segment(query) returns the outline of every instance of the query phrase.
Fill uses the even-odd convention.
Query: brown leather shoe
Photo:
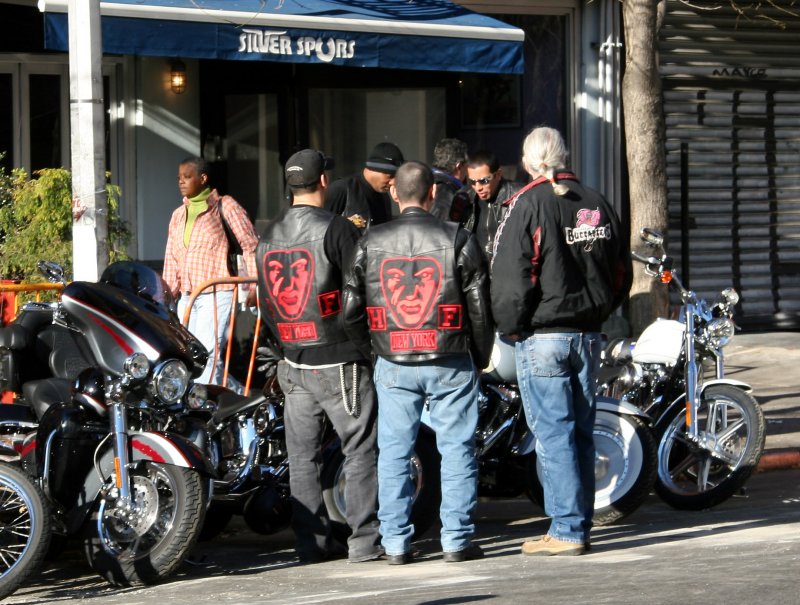
[[[574,543],[560,540],[549,535],[545,535],[539,540],[528,541],[524,542],[521,548],[522,554],[530,556],[573,556],[582,555],[587,549],[583,543]]]

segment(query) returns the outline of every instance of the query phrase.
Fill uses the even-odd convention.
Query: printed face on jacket
[[[314,261],[308,250],[301,249],[279,250],[270,251],[265,254],[264,263],[266,282],[268,296],[282,317],[287,320],[295,320],[302,315],[307,305],[314,274]]]
[[[407,329],[417,329],[429,318],[441,284],[441,267],[435,259],[427,257],[417,258],[395,258],[386,260],[382,263],[380,276],[383,295],[387,305],[398,326]]]

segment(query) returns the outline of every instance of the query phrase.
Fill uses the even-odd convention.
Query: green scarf
[[[183,239],[186,247],[188,247],[192,230],[197,216],[209,208],[207,201],[211,193],[210,188],[206,188],[200,193],[194,197],[188,198],[187,213]]]

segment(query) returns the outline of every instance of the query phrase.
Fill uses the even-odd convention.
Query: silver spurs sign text
[[[294,38],[288,35],[286,31],[275,31],[247,28],[243,28],[239,38],[239,52],[275,55],[291,55],[315,57],[326,64],[334,59],[349,59],[354,57],[356,44],[355,40],[349,40],[337,38],[326,38],[307,36],[301,36]]]

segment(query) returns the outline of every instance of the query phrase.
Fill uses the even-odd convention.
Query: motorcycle
[[[633,259],[643,264],[646,273],[674,287],[680,296],[681,306],[678,320],[658,319],[644,329],[638,340],[620,339],[610,342],[604,353],[599,391],[635,406],[651,418],[650,425],[658,441],[658,469],[655,489],[663,500],[677,509],[698,510],[710,508],[726,500],[739,491],[757,465],[764,449],[766,430],[764,415],[748,384],[725,377],[724,350],[736,331],[732,316],[739,297],[733,288],[724,288],[717,303],[710,304],[682,284],[673,270],[673,259],[666,254],[661,233],[644,228],[640,237],[654,255],[648,256],[633,252]]]
[[[190,394],[188,404],[173,427],[203,449],[209,451],[216,470],[213,490],[214,494],[200,539],[208,540],[219,534],[234,516],[241,515],[248,528],[257,533],[269,535],[288,527],[291,518],[290,471],[286,446],[283,413],[284,400],[275,376],[278,356],[260,347],[262,365],[258,370],[266,373],[266,381],[261,393],[254,396],[241,396],[224,387],[205,385]],[[344,543],[350,531],[345,519],[344,481],[344,458],[339,440],[331,424],[327,423],[321,441],[321,462],[320,479],[323,489],[323,497],[335,537]],[[428,513],[434,505],[429,498],[428,480],[435,482],[427,474],[423,483],[422,463],[417,455],[412,459],[408,474],[416,486],[416,517],[420,523],[418,534],[433,521]],[[436,449],[431,440],[423,456]],[[430,464],[424,465],[432,473],[438,473],[438,464],[434,471]]]
[[[543,508],[543,489],[539,480],[540,469],[535,452],[536,438],[528,427],[517,382],[514,344],[498,335],[493,349],[491,366],[483,373],[477,442],[479,466],[479,494],[490,496],[514,496],[523,493]],[[614,399],[597,396],[595,423],[593,429],[595,448],[595,501],[593,523],[600,526],[617,522],[637,509],[647,497],[655,481],[656,445],[646,425],[646,419],[640,410]]]
[[[489,368],[482,374],[479,399],[479,417],[476,435],[476,450],[478,462],[478,496],[483,497],[515,497],[525,494],[537,505],[543,506],[543,489],[539,480],[539,469],[535,452],[535,436],[528,427],[516,378],[515,345],[499,335],[495,341]],[[595,478],[596,482],[594,524],[607,525],[618,521],[638,508],[649,494],[655,480],[657,455],[655,441],[647,425],[646,415],[632,405],[605,397],[598,397],[594,433],[596,452]],[[412,508],[412,520],[415,526],[415,535],[419,536],[438,519],[440,495],[439,470],[440,459],[435,442],[435,435],[427,423],[424,412],[416,447],[416,456],[412,464],[425,479]],[[333,478],[331,497],[343,511],[344,478],[341,472]]]
[[[253,396],[243,396],[219,385],[201,385],[189,395],[186,407],[171,428],[189,439],[208,454],[215,471],[213,482],[213,495],[200,537],[201,541],[210,540],[222,532],[234,515],[241,515],[249,528],[254,532],[266,535],[272,534],[288,527],[291,516],[288,467],[283,420],[283,400],[280,392],[275,390],[273,381],[268,380],[261,393]]]
[[[29,578],[35,576],[44,560],[48,550],[52,533],[51,516],[46,500],[37,485],[24,473],[5,462],[0,462],[0,600],[11,594]],[[6,451],[5,447],[0,446],[0,456],[15,455],[14,451]]]
[[[177,569],[200,533],[209,495],[209,479],[214,472],[203,451],[186,438],[158,428],[168,425],[168,417],[181,407],[192,376],[200,375],[209,353],[176,319],[168,289],[156,272],[141,263],[121,262],[108,266],[98,282],[65,282],[62,268],[42,261],[39,268],[50,280],[65,283],[59,303],[28,303],[12,324],[0,330],[0,389],[17,392],[17,402],[0,406],[0,439],[18,455],[14,461],[39,486],[50,509],[55,536],[81,539],[88,564],[111,584],[121,586],[156,583]]]

